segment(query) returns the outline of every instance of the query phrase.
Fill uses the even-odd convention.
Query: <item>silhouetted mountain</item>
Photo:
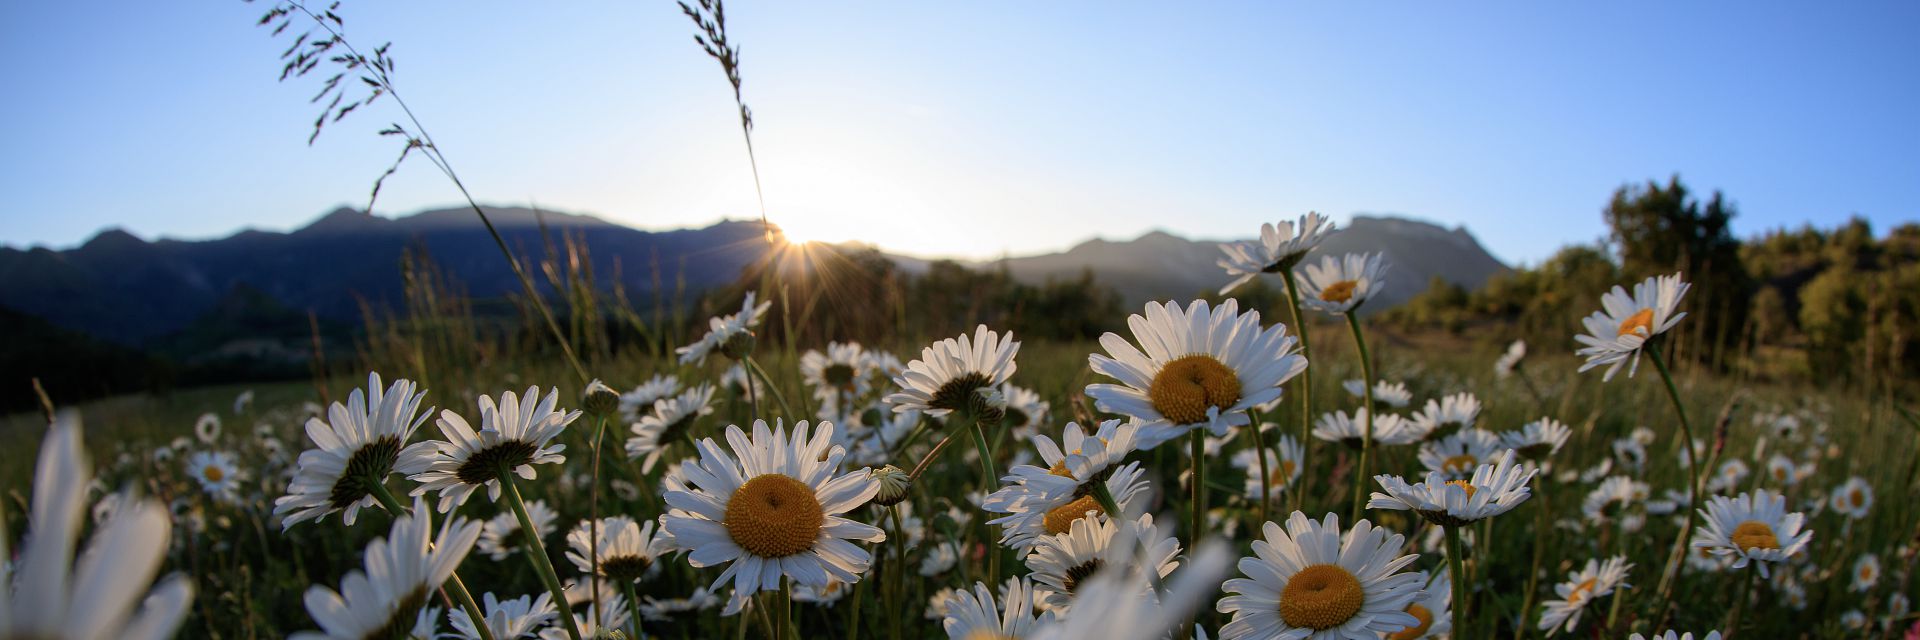
[[[1153,231],[1129,241],[1089,240],[1060,253],[1012,258],[1000,261],[1016,279],[1029,282],[1075,278],[1090,269],[1097,281],[1117,290],[1131,307],[1149,300],[1184,300],[1215,291],[1229,280],[1216,263],[1223,256],[1216,241],[1189,240],[1163,231]],[[1383,292],[1365,308],[1374,313],[1396,305],[1425,290],[1435,275],[1471,290],[1508,268],[1489,254],[1465,228],[1447,229],[1434,224],[1404,218],[1357,215],[1316,249],[1313,257],[1358,252],[1383,252],[1391,265]]]

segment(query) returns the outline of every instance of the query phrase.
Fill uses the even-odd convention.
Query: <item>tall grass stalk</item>
[[[1364,489],[1368,476],[1369,456],[1373,446],[1376,407],[1374,400],[1374,380],[1373,367],[1356,309],[1352,309],[1345,314],[1355,343],[1361,367],[1363,385],[1363,409],[1366,413],[1362,443],[1354,477],[1350,523],[1359,521],[1366,494]]]
[[[1311,432],[1313,415],[1312,402],[1312,381],[1313,371],[1307,324],[1303,319],[1295,273],[1290,266],[1282,270],[1282,279],[1285,284],[1291,317],[1301,345],[1301,354],[1309,363],[1296,378],[1295,388],[1300,407],[1300,439],[1302,447],[1301,476],[1293,492],[1294,497],[1292,505],[1294,510],[1304,510],[1304,502],[1307,489],[1313,475],[1312,464],[1315,445]]]

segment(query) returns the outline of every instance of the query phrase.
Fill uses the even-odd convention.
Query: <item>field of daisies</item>
[[[769,303],[753,293],[665,358],[625,357],[588,372],[531,357],[501,379],[476,380],[453,372],[361,371],[355,380],[188,393],[164,412],[122,400],[47,409],[42,433],[9,454],[0,638],[812,638],[1099,639],[1916,637],[1910,598],[1916,549],[1911,418],[1884,402],[1738,384],[1692,368],[1676,376],[1667,342],[1690,321],[1685,273],[1589,293],[1597,308],[1561,345],[1512,344],[1501,352],[1386,347],[1359,314],[1392,271],[1381,254],[1319,255],[1314,247],[1338,228],[1312,214],[1261,228],[1260,240],[1221,246],[1224,292],[1265,277],[1290,293],[1283,318],[1205,300],[1150,302],[1095,344],[1031,344],[991,327],[899,345],[777,345],[758,337]],[[460,388],[428,389],[435,376]]]

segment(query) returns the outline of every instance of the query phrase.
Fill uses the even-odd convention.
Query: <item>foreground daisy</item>
[[[1034,587],[1026,577],[1007,579],[1002,598],[996,603],[992,590],[984,583],[977,583],[969,590],[956,592],[947,602],[942,625],[950,639],[956,640],[1015,639],[1027,637],[1035,627],[1053,621],[1053,612],[1035,613],[1034,608]]]
[[[756,591],[780,589],[783,576],[803,585],[823,587],[831,580],[858,582],[872,560],[868,551],[848,541],[881,542],[887,537],[881,529],[844,518],[844,514],[868,502],[880,488],[864,469],[834,477],[846,451],[831,444],[833,427],[825,422],[810,434],[807,421],[798,422],[789,438],[785,428],[755,421],[751,435],[732,425],[725,432],[732,456],[710,438],[698,442],[699,462],[681,464],[688,486],[665,492],[665,502],[676,510],[665,514],[664,525],[678,547],[690,550],[688,562],[696,568],[726,564],[712,588],[732,580],[734,591],[727,611],[735,614]]]
[[[1084,580],[1111,564],[1136,572],[1140,566],[1152,567],[1153,575],[1148,578],[1156,582],[1173,572],[1180,565],[1175,559],[1180,550],[1178,542],[1160,533],[1149,513],[1130,521],[1081,519],[1072,521],[1069,532],[1041,538],[1025,561],[1036,590],[1035,598],[1052,611],[1064,616],[1070,615]]]
[[[1263,223],[1259,240],[1224,243],[1218,245],[1224,256],[1216,262],[1233,280],[1219,290],[1219,294],[1224,296],[1263,273],[1283,274],[1290,270],[1335,229],[1328,217],[1316,212],[1310,212],[1295,222]]]
[[[1610,380],[1622,365],[1631,361],[1629,376],[1634,375],[1642,347],[1650,340],[1675,326],[1687,314],[1676,309],[1689,287],[1677,274],[1650,278],[1636,286],[1631,295],[1619,285],[1602,297],[1602,309],[1582,320],[1587,333],[1574,336],[1584,346],[1575,353],[1588,359],[1578,370],[1582,372],[1604,365],[1609,366],[1602,380]]]
[[[1430,575],[1423,573],[1420,583],[1425,585],[1424,597],[1407,606],[1406,612],[1417,620],[1417,624],[1384,636],[1385,640],[1421,640],[1451,637],[1452,627],[1451,603],[1452,599],[1452,584],[1446,572],[1436,572]]]
[[[501,601],[492,592],[484,594],[485,619],[481,622],[495,639],[516,639],[534,636],[539,629],[555,619],[557,615],[550,594],[542,593],[537,599],[531,596],[522,596],[516,599]],[[474,622],[465,611],[456,609],[449,614],[450,623],[456,633],[453,637],[476,640],[482,637]]]
[[[1805,549],[1811,538],[1811,530],[1803,530],[1804,514],[1786,512],[1786,498],[1778,493],[1762,489],[1751,494],[1743,493],[1737,497],[1713,496],[1701,513],[1705,516],[1705,529],[1692,541],[1692,546],[1720,555],[1731,555],[1734,559],[1733,568],[1742,568],[1754,561],[1763,577],[1769,574],[1768,564],[1781,562]]]
[[[355,389],[344,403],[333,403],[326,411],[326,420],[310,416],[304,427],[314,447],[299,454],[297,468],[285,495],[275,500],[274,514],[283,516],[282,529],[310,520],[318,521],[337,511],[346,525],[354,524],[361,509],[374,506],[376,484],[382,489],[388,475],[397,471],[405,476],[425,470],[436,449],[430,442],[407,444],[432,411],[420,412],[425,395],[413,381],[400,379],[383,388],[379,373],[369,373],[366,391]]]
[[[435,424],[447,440],[433,442],[437,449],[423,471],[410,477],[421,485],[411,492],[417,497],[434,490],[440,492],[438,510],[444,512],[465,502],[479,487],[486,486],[490,499],[498,501],[502,490],[500,474],[510,472],[528,480],[536,478],[532,464],[557,464],[565,461],[562,444],[548,444],[567,426],[581,415],[580,411],[565,412],[557,410],[558,388],[552,390],[536,404],[540,389],[534,385],[519,397],[510,391],[503,393],[497,405],[492,397],[482,396],[477,400],[481,418],[481,428],[476,432],[462,416],[444,409]]]
[[[78,414],[72,411],[59,412],[42,441],[32,480],[32,508],[27,514],[26,545],[13,555],[6,542],[9,536],[0,535],[0,590],[0,638],[120,639],[153,640],[172,637],[183,618],[192,595],[191,581],[183,576],[171,576],[149,591],[149,586],[166,553],[171,529],[167,508],[152,500],[124,498],[104,524],[99,527],[74,563],[87,489],[92,472],[81,442],[82,430]]]
[[[1344,315],[1357,309],[1380,290],[1384,283],[1384,275],[1388,269],[1382,253],[1349,253],[1341,257],[1323,256],[1318,263],[1307,263],[1303,269],[1305,278],[1301,282],[1304,303],[1309,307],[1334,315]]]
[[[395,629],[413,628],[419,611],[427,605],[430,595],[447,581],[477,540],[482,525],[456,516],[445,521],[436,535],[423,500],[416,497],[412,511],[396,518],[387,537],[374,539],[365,548],[365,571],[353,570],[342,580],[340,592],[316,584],[305,594],[305,607],[322,631],[295,632],[292,640],[359,640]]]
[[[1147,303],[1144,313],[1130,316],[1128,322],[1139,348],[1115,333],[1105,333],[1099,341],[1109,355],[1091,354],[1088,361],[1094,372],[1118,379],[1121,384],[1091,384],[1085,390],[1100,410],[1132,416],[1141,423],[1137,447],[1147,450],[1203,426],[1216,436],[1225,436],[1229,427],[1248,424],[1247,410],[1281,397],[1281,385],[1305,369],[1308,360],[1297,354],[1296,341],[1280,323],[1263,329],[1258,312],[1239,313],[1237,300],[1228,299],[1215,308],[1199,300],[1183,309],[1178,303]]]
[[[1400,572],[1417,558],[1417,554],[1398,555],[1405,538],[1360,520],[1351,531],[1342,532],[1338,516],[1329,513],[1317,524],[1296,510],[1284,526],[1269,522],[1264,525],[1264,539],[1252,542],[1254,556],[1240,559],[1239,569],[1247,577],[1228,580],[1222,588],[1231,594],[1219,600],[1217,611],[1232,614],[1232,620],[1219,630],[1227,640],[1280,638],[1328,640],[1348,638],[1370,638],[1420,625],[1420,620],[1407,612],[1410,605],[1423,598],[1424,575]]]
[[[1516,456],[1510,451],[1496,456],[1496,464],[1480,464],[1468,479],[1447,481],[1440,472],[1429,472],[1424,482],[1409,484],[1400,477],[1389,475],[1374,476],[1386,493],[1373,492],[1367,508],[1414,511],[1430,522],[1446,527],[1456,527],[1505,513],[1530,498],[1529,482],[1537,471],[1515,463]]]
[[[920,411],[931,417],[944,417],[953,412],[969,410],[979,390],[1002,385],[1017,369],[1014,359],[1020,346],[1010,332],[1003,336],[990,330],[984,324],[978,326],[971,338],[965,335],[936,342],[922,350],[922,354],[892,379],[901,390],[884,398],[896,412]]]
[[[1113,420],[1102,423],[1095,433],[1087,434],[1077,423],[1069,423],[1063,433],[1061,447],[1045,436],[1036,436],[1033,441],[1046,467],[1017,464],[1005,478],[1006,484],[982,500],[981,506],[985,511],[1009,514],[989,522],[1003,528],[1002,542],[1024,552],[1042,537],[1067,533],[1073,522],[1086,517],[1105,517],[1109,515],[1097,494],[1103,487],[1122,513],[1146,488],[1140,463],[1121,463],[1133,449],[1138,425]]]
[[[515,514],[507,510],[503,510],[486,522],[477,543],[477,551],[488,556],[493,560],[503,560],[525,543],[523,531]],[[559,514],[543,500],[534,500],[526,503],[530,518],[535,525],[535,535],[542,538],[552,534]]]
[[[1579,571],[1569,573],[1568,580],[1555,586],[1555,591],[1559,599],[1543,601],[1543,614],[1537,628],[1552,634],[1564,629],[1571,633],[1577,626],[1583,613],[1591,602],[1599,598],[1612,594],[1616,588],[1629,587],[1624,581],[1633,564],[1625,562],[1625,556],[1614,556],[1603,562],[1590,558],[1584,568]]]

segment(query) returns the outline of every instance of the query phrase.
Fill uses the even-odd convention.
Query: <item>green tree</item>
[[[1717,357],[1736,347],[1747,326],[1748,304],[1756,289],[1741,259],[1741,243],[1732,235],[1730,225],[1737,212],[1718,191],[1702,204],[1675,175],[1664,185],[1651,181],[1641,186],[1623,186],[1616,191],[1603,214],[1611,230],[1611,242],[1629,281],[1679,271],[1693,285],[1687,305],[1697,319],[1695,343],[1706,347],[1696,355]]]

